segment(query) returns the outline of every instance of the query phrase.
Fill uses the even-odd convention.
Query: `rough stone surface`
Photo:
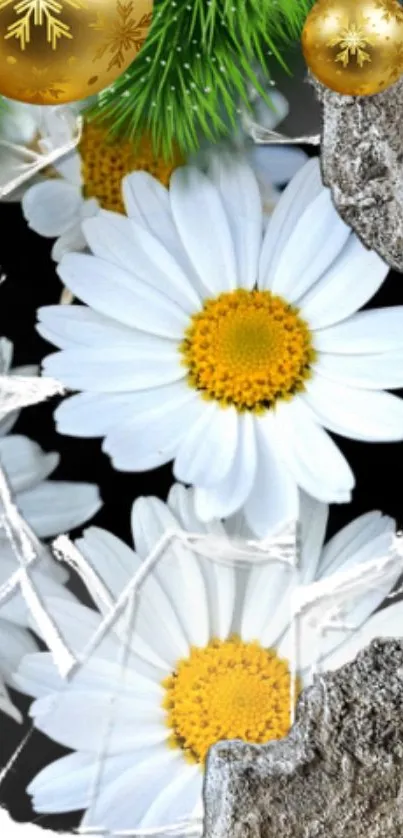
[[[375,251],[392,267],[403,273],[403,77],[394,85],[382,93],[369,97],[354,97],[341,95],[326,88],[311,76],[310,80],[322,105],[322,130],[321,161],[323,182],[331,189],[334,203],[344,221],[353,228],[365,246]]]
[[[376,640],[351,663],[334,672],[317,675],[312,686],[303,691],[297,707],[296,721],[287,739],[258,746],[235,741],[219,743],[210,750],[204,786],[205,820],[204,834],[206,838],[401,838],[403,831],[403,640]]]

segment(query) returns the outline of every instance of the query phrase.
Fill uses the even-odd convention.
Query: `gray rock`
[[[378,639],[358,655],[355,661],[336,671],[315,676],[313,686],[304,690],[298,702],[296,720],[287,738],[264,745],[250,745],[237,741],[217,743],[210,751],[206,768],[204,792],[206,838],[400,838],[403,834],[403,682],[401,675],[403,664],[403,640]]]
[[[334,203],[343,220],[352,227],[366,247],[375,251],[394,269],[403,272],[403,77],[386,91],[370,97],[358,97],[344,96],[330,90],[310,76],[310,80],[322,105],[322,132],[321,161],[323,182],[331,189]]]

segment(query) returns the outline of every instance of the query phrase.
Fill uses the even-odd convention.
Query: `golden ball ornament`
[[[146,37],[152,18],[152,0],[0,0],[0,94],[10,98],[32,104],[54,105],[67,103],[86,98],[109,86],[124,72],[137,56]]]
[[[396,0],[317,0],[306,20],[302,36],[302,47],[306,62],[313,75],[325,86],[341,94],[356,96],[372,96],[395,84],[403,72],[403,6]]]

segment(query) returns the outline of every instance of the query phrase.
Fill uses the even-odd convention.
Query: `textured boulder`
[[[376,251],[389,265],[403,272],[403,77],[394,85],[383,92],[369,97],[358,97],[344,96],[330,90],[311,77],[311,82],[322,105],[322,130],[321,159],[323,182],[331,189],[334,203],[343,220],[353,228],[365,246]]]
[[[354,660],[337,671],[315,675],[313,686],[304,690],[298,703],[295,723],[287,738],[258,747],[236,741],[219,743],[211,749],[207,764],[204,792],[206,838],[401,838],[403,832],[403,640],[376,640]]]

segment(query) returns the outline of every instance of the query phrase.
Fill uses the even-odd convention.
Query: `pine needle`
[[[173,156],[175,146],[184,155],[197,151],[203,138],[216,143],[227,136],[235,123],[240,103],[249,104],[249,89],[251,84],[267,101],[267,87],[270,83],[269,64],[277,61],[287,70],[282,54],[287,45],[299,38],[302,26],[313,0],[156,0],[152,24],[147,38],[138,57],[126,72],[110,87],[101,93],[87,112],[87,118],[107,123],[111,139],[123,138],[138,141],[145,133],[150,137],[156,153],[168,159]]]

